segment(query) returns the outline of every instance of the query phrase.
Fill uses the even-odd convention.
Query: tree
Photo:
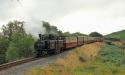
[[[16,21],[10,22],[6,25],[4,25],[3,24],[2,29],[4,36],[9,38],[10,41],[11,39],[11,37],[13,33],[22,33],[24,36],[26,34],[24,28],[23,29],[24,23],[23,21],[19,21],[15,20]]]
[[[63,35],[66,36],[71,36],[71,33],[69,32],[64,32]]]
[[[5,54],[8,46],[9,44],[9,40],[7,38],[2,35],[0,35],[0,64],[2,64],[6,62],[5,58]]]
[[[89,36],[94,37],[103,37],[103,35],[97,32],[93,32],[89,34]]]
[[[6,46],[6,50],[7,49],[5,52],[6,56],[5,57],[8,62],[12,61],[26,57],[28,57],[32,55],[34,50],[33,49],[33,44],[34,40],[32,36],[28,34],[26,34],[25,30],[23,26],[24,26],[24,22],[22,21],[18,21],[14,20],[16,21],[10,22],[5,26],[5,24],[2,28],[4,40],[5,38],[8,39],[9,43],[8,42],[8,46]]]
[[[58,34],[61,36],[63,36],[63,32],[60,30],[59,29]]]
[[[27,57],[32,56],[34,51],[33,48],[33,39],[31,35],[25,35],[25,36],[21,34],[17,33],[13,33],[12,37],[12,41],[10,43],[6,53],[6,59],[8,62],[15,61],[15,60]]]
[[[75,32],[77,33],[74,33],[71,35],[76,36],[88,36],[79,32]]]

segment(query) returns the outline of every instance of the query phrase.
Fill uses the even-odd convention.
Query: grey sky
[[[125,29],[125,0],[20,0],[20,2],[18,2],[15,0],[0,0],[0,25],[6,24],[9,21],[14,19],[26,21],[26,23],[25,27],[27,30],[28,31],[33,33],[36,34],[39,32],[41,32],[40,29],[41,26],[40,25],[42,20],[48,21],[52,24],[57,26],[57,27],[63,31],[68,31],[73,32],[80,31],[80,32],[89,34],[90,32],[95,31],[102,32],[100,33],[106,34],[123,29]]]

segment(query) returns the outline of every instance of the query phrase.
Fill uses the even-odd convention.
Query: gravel
[[[50,56],[41,58],[37,60],[33,61],[23,64],[9,68],[5,70],[1,71],[0,70],[0,75],[22,75],[22,73],[23,73],[27,70],[31,69],[32,68],[37,68],[42,67],[48,64],[53,63],[56,59],[61,58],[65,58],[65,57],[71,50],[70,51],[66,51],[62,53],[55,55]]]

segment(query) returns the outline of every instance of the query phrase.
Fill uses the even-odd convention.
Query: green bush
[[[21,34],[17,33],[14,33],[12,36],[12,41],[10,43],[6,53],[6,59],[8,62],[23,58],[27,57],[32,56],[34,51],[33,48],[33,40],[32,36],[28,35],[25,35],[25,36]]]
[[[98,53],[97,59],[102,60],[104,62],[106,62],[118,64],[123,64],[125,60],[125,55],[122,49],[119,48],[115,46],[105,44],[102,48],[99,54]]]
[[[89,34],[89,36],[94,37],[103,37],[103,35],[97,32],[93,32]]]
[[[5,57],[5,53],[9,44],[9,40],[2,35],[0,35],[0,64],[2,64],[6,62]]]
[[[0,64],[2,64],[6,62],[5,59],[5,54],[0,54]]]

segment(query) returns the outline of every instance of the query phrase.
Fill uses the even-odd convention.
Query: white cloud
[[[53,24],[59,27],[62,31],[66,31],[77,32],[79,31],[85,33],[89,33],[93,31],[98,31],[104,34],[110,33],[114,31],[120,30],[125,28],[125,21],[124,23],[125,15],[125,0],[22,0],[19,2],[18,2],[14,0],[1,0],[0,3],[0,11],[1,9],[0,16],[0,25],[5,24],[9,21],[15,19],[23,20],[27,22],[28,22],[25,27],[26,27],[27,31],[29,31],[33,33],[39,32],[40,31],[39,26],[40,28],[40,21],[43,20],[48,21]],[[34,31],[31,30],[35,29],[34,30]]]

